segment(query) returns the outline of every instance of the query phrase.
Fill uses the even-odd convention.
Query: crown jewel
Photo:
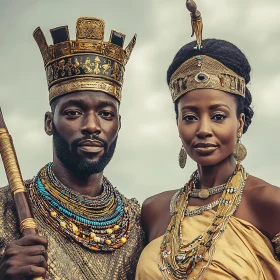
[[[39,27],[34,31],[33,35],[38,45],[42,55],[47,76],[48,85],[50,93],[50,103],[55,97],[78,90],[93,90],[105,92],[115,97],[120,101],[125,66],[129,59],[136,42],[136,34],[132,39],[126,48],[123,49],[125,39],[125,35],[112,29],[109,42],[104,42],[105,22],[101,19],[90,17],[82,17],[77,20],[76,27],[76,40],[70,40],[68,26],[63,26],[56,28],[50,30],[53,41],[53,45],[48,46],[44,35],[42,31]]]

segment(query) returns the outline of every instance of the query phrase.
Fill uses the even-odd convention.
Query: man
[[[43,57],[49,86],[51,111],[45,114],[45,132],[53,137],[53,161],[42,168],[33,180],[25,181],[29,196],[39,231],[43,236],[27,236],[20,238],[19,227],[16,223],[16,215],[11,195],[7,187],[0,190],[0,251],[2,256],[0,262],[0,280],[46,277],[50,279],[101,279],[134,279],[136,264],[143,247],[143,233],[140,223],[140,212],[138,203],[134,199],[129,200],[119,193],[103,175],[103,170],[112,158],[115,149],[120,125],[119,104],[121,97],[124,69],[136,42],[136,36],[132,39],[127,48],[123,49],[125,35],[113,30],[109,42],[103,42],[105,25],[103,20],[95,18],[78,18],[76,29],[77,40],[70,41],[67,25],[51,30],[54,45],[48,46],[40,27],[35,30],[34,37],[38,44]]]

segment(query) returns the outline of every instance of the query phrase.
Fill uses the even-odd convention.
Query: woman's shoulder
[[[167,191],[157,194],[146,199],[143,203],[141,211],[142,221],[143,227],[148,239],[148,240],[155,239],[150,236],[156,236],[161,230],[161,226],[165,230],[169,222],[170,218],[170,205],[172,198],[178,190],[170,190],[172,191]]]
[[[279,205],[280,208],[280,188],[269,183],[261,179],[254,176],[250,175],[247,180],[246,185],[244,190],[247,195],[251,201],[251,202],[255,204],[259,204],[268,206],[272,204],[271,203],[275,204],[275,206]]]
[[[280,188],[273,185],[259,178],[249,175],[244,191],[244,196],[247,202],[255,216],[262,230],[267,233],[268,236],[272,238],[276,234],[280,232],[280,224],[279,220],[280,214]]]
[[[143,202],[142,209],[142,214],[144,211],[144,215],[147,211],[147,214],[158,215],[164,211],[164,212],[168,209],[170,209],[170,204],[171,200],[175,194],[178,190],[169,190],[171,191],[166,191],[155,195],[148,198]]]

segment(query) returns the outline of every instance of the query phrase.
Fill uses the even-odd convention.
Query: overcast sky
[[[126,69],[121,110],[122,124],[115,156],[104,173],[118,189],[129,197],[135,197],[141,202],[147,197],[163,191],[182,187],[196,167],[189,158],[185,169],[181,170],[178,164],[178,154],[181,146],[176,125],[173,105],[166,82],[166,71],[178,49],[191,40],[190,36],[191,32],[189,14],[186,9],[184,0],[85,0],[81,1],[67,0],[0,0],[0,32],[1,36],[0,51],[0,102],[7,126],[13,138],[24,179],[33,177],[44,164],[52,160],[52,138],[46,135],[43,128],[44,113],[49,110],[47,85],[41,55],[32,35],[35,28],[40,25],[51,45],[49,29],[64,25],[69,25],[71,39],[75,39],[75,24],[78,17],[91,16],[102,18],[106,21],[106,37],[108,41],[111,29],[116,29],[126,34],[126,45],[135,33],[139,34],[137,44]],[[242,139],[248,150],[248,158],[243,162],[248,172],[280,187],[280,174],[279,170],[280,150],[279,146],[280,110],[280,1],[276,0],[210,0],[197,0],[198,8],[202,12],[204,23],[204,38],[215,38],[227,40],[235,44],[247,55],[252,67],[252,78],[250,86],[255,114],[252,125]],[[7,182],[1,161],[0,183],[3,187]]]

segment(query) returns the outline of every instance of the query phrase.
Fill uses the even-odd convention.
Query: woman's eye
[[[184,117],[183,115],[183,120],[188,121],[193,121],[197,120],[197,117],[193,115],[185,115]]]
[[[213,116],[212,119],[214,119],[216,121],[221,121],[225,119],[226,119],[227,116],[222,114],[217,114]]]
[[[81,112],[76,110],[68,110],[64,112],[66,113],[65,114],[68,116],[72,117],[76,117],[81,115]]]

